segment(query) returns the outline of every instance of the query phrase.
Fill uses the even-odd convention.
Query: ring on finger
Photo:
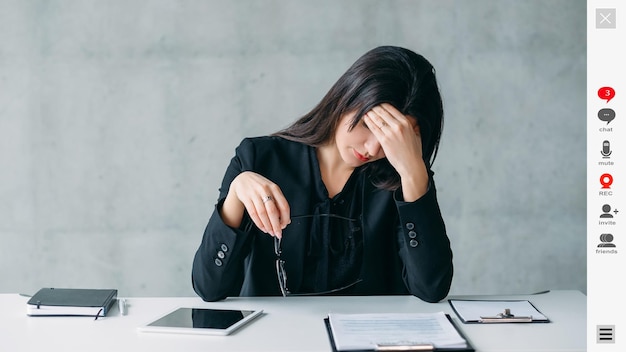
[[[273,197],[269,195],[265,195],[267,196],[262,197],[262,201],[264,204],[268,202],[273,200]]]

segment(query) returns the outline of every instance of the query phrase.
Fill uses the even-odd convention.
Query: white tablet
[[[194,334],[217,335],[228,335],[260,315],[263,310],[245,310],[204,308],[180,307],[138,328],[142,332],[152,332]]]

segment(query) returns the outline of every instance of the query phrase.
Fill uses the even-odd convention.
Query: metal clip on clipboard
[[[376,345],[375,351],[432,351],[435,349],[433,344],[427,343],[413,344],[401,343],[403,344],[389,343],[380,343]]]
[[[516,322],[527,323],[533,322],[532,316],[516,316],[511,313],[510,309],[506,308],[503,313],[500,313],[494,316],[481,316],[479,322],[482,323],[512,323]]]

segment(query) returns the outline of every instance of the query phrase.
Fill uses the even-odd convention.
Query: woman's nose
[[[384,152],[380,143],[379,141],[374,138],[373,140],[370,140],[366,143],[365,148],[368,153],[371,157],[377,158],[381,158],[384,157]]]

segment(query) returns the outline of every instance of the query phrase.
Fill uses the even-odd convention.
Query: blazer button
[[[415,231],[409,231],[408,234],[409,238],[414,239],[416,238],[417,234]]]
[[[409,243],[410,246],[414,248],[418,246],[418,241],[414,239],[412,239]]]
[[[221,246],[220,247],[223,252],[227,252],[229,249],[227,245],[225,244],[221,244]]]
[[[218,258],[217,259],[216,257],[214,262],[216,266],[222,266],[223,264],[222,260]]]
[[[223,259],[224,259],[225,255],[226,254],[222,251],[218,251],[217,254],[218,258]]]
[[[409,223],[405,223],[407,224],[405,225],[408,230],[413,230],[415,226],[414,223],[410,222],[407,222]]]

